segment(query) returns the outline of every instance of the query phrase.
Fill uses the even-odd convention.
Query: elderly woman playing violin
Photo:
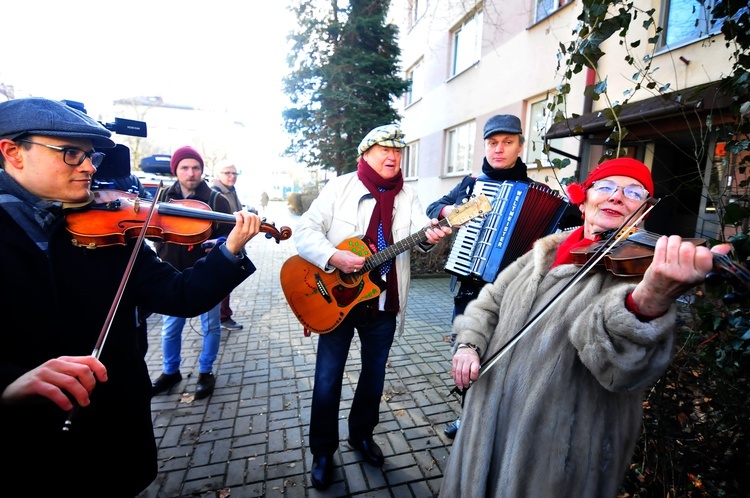
[[[575,231],[554,234],[538,240],[530,251],[504,270],[452,324],[457,337],[453,360],[453,377],[458,389],[465,390],[462,427],[452,447],[439,496],[549,497],[556,496],[614,498],[627,467],[641,427],[643,390],[665,373],[675,350],[676,299],[700,283],[713,268],[713,252],[675,236],[661,237],[654,248],[653,261],[642,276],[622,278],[605,271],[589,271],[570,292],[560,292],[580,270],[572,261],[571,250],[594,243],[603,233],[617,228],[655,192],[650,172],[642,162],[622,157],[600,164],[583,183],[568,187],[570,202],[580,207],[585,223]],[[551,306],[544,319],[535,323],[492,368],[480,373],[481,360],[503,348],[526,323],[546,306]],[[716,253],[727,254],[728,245],[714,247]]]

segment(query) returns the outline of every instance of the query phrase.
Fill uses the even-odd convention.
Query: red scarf
[[[572,250],[582,248],[592,244],[595,240],[583,238],[584,228],[585,227],[581,226],[569,235],[558,248],[555,260],[551,267],[552,268],[562,264],[574,264],[574,259],[571,253]]]
[[[403,188],[403,177],[400,171],[396,176],[390,179],[385,179],[376,172],[364,159],[360,159],[357,171],[358,177],[372,195],[376,202],[366,235],[371,243],[377,244],[378,236],[378,227],[382,221],[384,235],[388,245],[392,244],[393,239],[391,232],[395,197]],[[386,276],[387,285],[386,292],[386,300],[384,310],[399,312],[398,283],[395,261]],[[382,193],[379,188],[385,189]]]

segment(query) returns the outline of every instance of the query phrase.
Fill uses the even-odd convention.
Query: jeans
[[[347,318],[334,330],[326,334],[319,334],[310,422],[310,448],[313,455],[332,456],[338,447],[339,439],[338,415],[342,388],[343,374],[355,328],[358,333],[361,346],[361,369],[348,421],[350,439],[362,439],[371,437],[379,419],[379,407],[384,387],[386,363],[395,334],[396,324],[396,313],[380,312],[360,313],[355,307]]]
[[[203,334],[203,344],[199,360],[199,373],[210,373],[217,357],[220,344],[221,333],[220,316],[220,303],[209,311],[200,315],[201,327]],[[176,317],[164,315],[163,320],[162,334],[163,370],[164,374],[173,374],[179,371],[181,360],[180,350],[181,352],[182,333],[186,321],[185,317]]]

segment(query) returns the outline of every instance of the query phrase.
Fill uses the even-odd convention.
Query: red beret
[[[189,146],[183,146],[175,151],[172,155],[170,161],[170,168],[173,175],[176,174],[176,169],[180,161],[184,159],[191,158],[196,160],[200,163],[202,171],[204,168],[204,163],[203,159],[198,151],[193,148]]]
[[[591,171],[587,179],[581,184],[573,183],[568,185],[566,190],[571,203],[575,205],[582,204],[585,200],[585,191],[596,181],[611,176],[624,176],[632,178],[640,182],[648,191],[650,196],[654,196],[654,186],[650,170],[645,164],[637,160],[630,158],[619,158],[610,160],[604,162]]]

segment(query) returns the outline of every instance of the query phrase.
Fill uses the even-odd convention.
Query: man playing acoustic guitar
[[[447,226],[427,228],[431,222],[424,213],[416,192],[403,182],[400,165],[404,143],[402,131],[396,124],[376,127],[367,134],[358,146],[359,158],[357,171],[331,179],[301,219],[293,237],[300,256],[316,266],[324,273],[338,272],[350,274],[366,270],[368,256],[409,237],[421,229],[423,235],[415,246],[422,250],[429,250],[452,230]],[[384,386],[386,362],[397,326],[402,330],[410,282],[410,251],[404,251],[376,267],[370,274],[384,282],[381,292],[356,304],[335,328],[319,335],[310,422],[309,441],[313,458],[311,476],[313,487],[324,490],[331,482],[334,456],[339,444],[338,415],[344,369],[355,328],[358,333],[361,347],[362,366],[349,418],[349,445],[361,453],[367,463],[379,467],[383,465],[383,452],[373,439],[373,432],[379,420],[379,405]],[[350,250],[337,247],[340,242],[363,235],[364,244],[353,244]],[[327,301],[320,298],[320,308],[324,307]],[[334,300],[329,306],[338,306]]]

